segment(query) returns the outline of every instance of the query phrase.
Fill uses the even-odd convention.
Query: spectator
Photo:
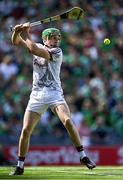
[[[103,116],[97,116],[95,120],[95,124],[91,127],[91,143],[94,144],[102,145],[105,144],[109,144],[109,142],[111,143],[110,135],[111,131],[111,128],[106,125],[105,120]]]

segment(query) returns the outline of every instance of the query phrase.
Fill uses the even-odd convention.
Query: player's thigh
[[[70,119],[70,111],[68,106],[67,103],[63,103],[63,104],[56,105],[54,108],[54,110],[55,112],[63,123],[64,124],[67,119]]]
[[[23,129],[29,129],[27,130],[32,131],[33,129],[36,125],[41,117],[42,116],[38,114],[38,113],[26,110],[24,115],[23,124]]]

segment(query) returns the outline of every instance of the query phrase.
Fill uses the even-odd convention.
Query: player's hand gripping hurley
[[[73,7],[73,8],[59,15],[53,16],[45,19],[30,23],[30,27],[36,26],[41,24],[48,23],[54,21],[62,20],[62,19],[77,20],[83,19],[84,14],[84,10],[79,7]],[[14,28],[12,27],[10,27],[11,31],[14,31]]]

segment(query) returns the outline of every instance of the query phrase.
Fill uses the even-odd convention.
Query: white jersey
[[[57,90],[62,92],[60,77],[60,72],[63,56],[61,48],[57,47],[55,48],[51,48],[51,49],[46,47],[41,44],[37,43],[36,45],[40,48],[43,48],[48,50],[51,55],[52,59],[53,60],[47,60],[41,57],[40,57],[33,55],[33,86],[32,90],[40,91],[42,88],[47,87],[49,89]]]

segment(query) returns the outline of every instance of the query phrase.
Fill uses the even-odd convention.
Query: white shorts
[[[32,91],[26,110],[34,112],[37,112],[38,114],[42,114],[49,108],[53,109],[56,105],[65,103],[66,105],[66,102],[62,93],[58,91],[52,90],[46,90],[46,89],[43,91]]]

